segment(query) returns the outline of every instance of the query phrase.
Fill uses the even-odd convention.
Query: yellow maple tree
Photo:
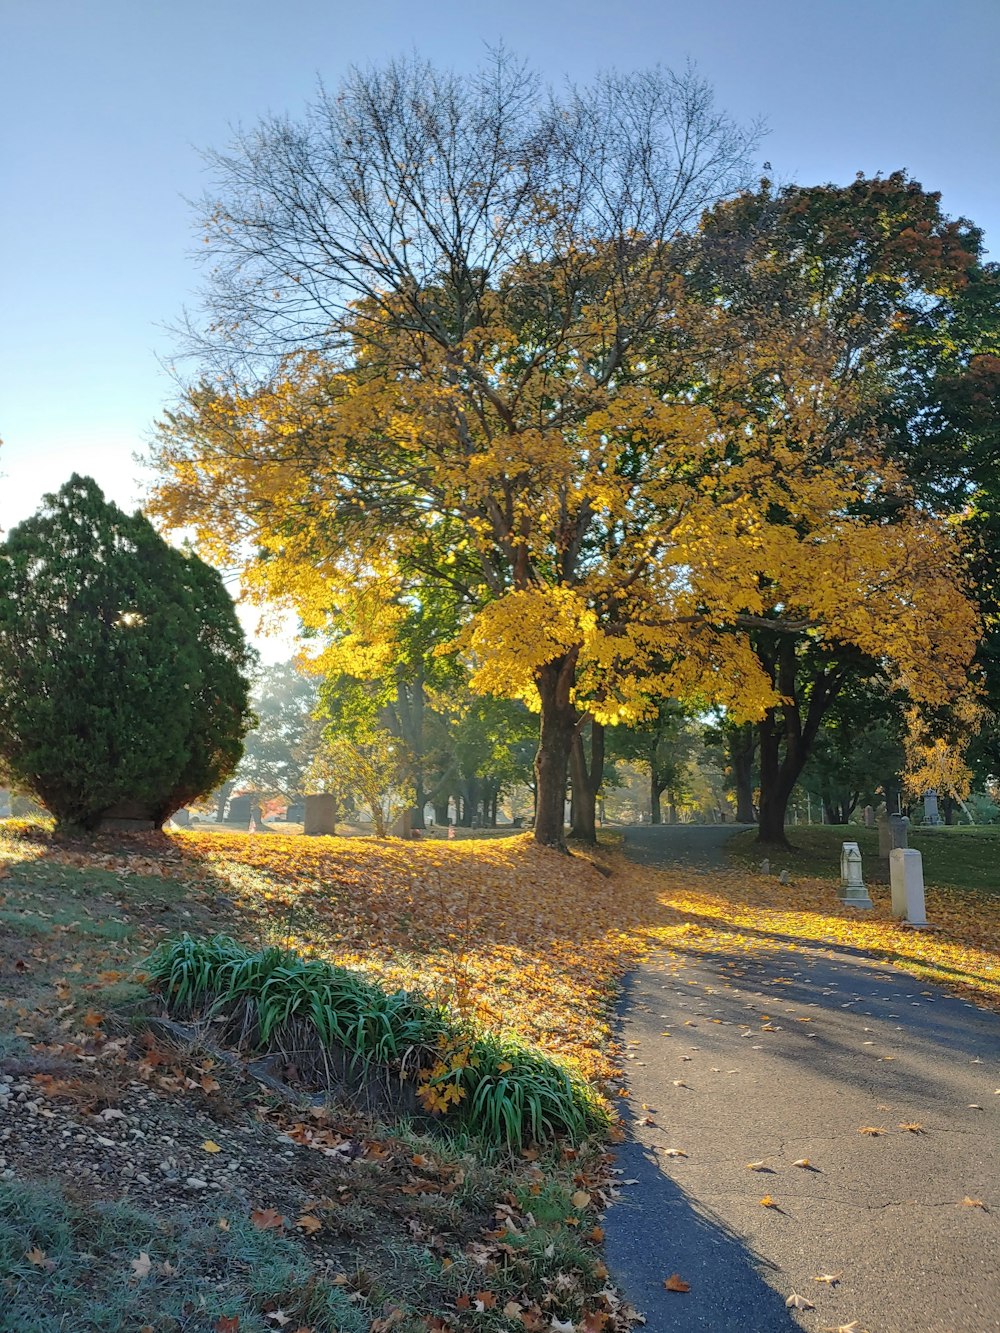
[[[844,433],[862,388],[838,375],[845,344],[825,322],[764,309],[749,325],[728,303],[688,289],[693,221],[708,200],[730,190],[748,139],[708,111],[705,88],[660,73],[608,78],[560,103],[538,98],[525,74],[500,57],[486,79],[466,85],[412,64],[352,77],[337,99],[320,99],[311,128],[269,127],[217,161],[228,193],[205,219],[210,250],[219,260],[213,327],[234,336],[249,328],[250,352],[281,350],[262,384],[237,373],[195,384],[159,427],[153,509],[168,526],[193,528],[206,553],[241,568],[250,594],[292,603],[309,629],[337,632],[338,666],[365,675],[385,669],[406,603],[445,585],[460,603],[462,627],[450,646],[466,655],[475,688],[524,699],[540,712],[535,838],[561,845],[568,756],[583,723],[634,721],[666,697],[720,703],[737,719],[757,719],[782,698],[782,683],[750,639],[756,627],[852,646],[885,662],[913,698],[943,700],[960,687],[976,634],[952,533],[912,499],[876,436]],[[891,501],[893,522],[878,517],[874,497]]]

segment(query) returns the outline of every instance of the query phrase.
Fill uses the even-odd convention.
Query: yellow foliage
[[[682,367],[664,366],[692,388],[665,397],[657,355],[620,376],[598,374],[620,314],[613,256],[597,250],[580,261],[605,276],[552,357],[529,358],[499,294],[486,294],[480,326],[455,349],[411,328],[391,304],[355,311],[353,358],[335,365],[315,355],[290,358],[271,384],[253,391],[198,388],[160,428],[153,509],[168,526],[193,527],[208,554],[241,565],[249,594],[293,603],[311,629],[334,631],[329,665],[363,676],[385,671],[407,591],[435,581],[457,589],[470,619],[456,646],[470,655],[477,688],[537,702],[538,673],[549,664],[573,659],[572,703],[605,722],[641,717],[651,695],[722,703],[740,720],[758,718],[781,699],[749,636],[764,624],[813,637],[821,648],[854,647],[877,660],[913,699],[939,704],[962,688],[979,628],[967,597],[955,530],[915,503],[877,437],[844,438],[843,424],[859,411],[858,390],[842,380],[829,330],[785,326],[764,314],[748,326],[729,310],[690,302],[677,282],[670,337],[686,340]],[[654,247],[630,277],[630,301],[663,283],[663,256]],[[533,280],[559,285],[559,274],[542,269]]]

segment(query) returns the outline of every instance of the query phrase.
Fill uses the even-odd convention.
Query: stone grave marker
[[[336,797],[331,793],[320,793],[306,796],[304,803],[304,835],[334,835],[336,831],[336,816],[337,812]]]

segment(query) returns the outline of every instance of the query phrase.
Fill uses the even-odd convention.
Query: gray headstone
[[[245,827],[249,825],[251,814],[251,796],[238,796],[230,798],[225,818],[226,823]]]
[[[938,807],[938,795],[936,791],[928,791],[923,795],[924,818],[925,823],[932,825],[940,825],[941,819]]]
[[[331,793],[321,793],[306,796],[304,803],[304,835],[334,835],[336,831],[336,816],[337,812],[336,797]]]
[[[871,828],[875,827],[875,812],[872,806],[869,805],[864,808],[864,823],[867,828]]]

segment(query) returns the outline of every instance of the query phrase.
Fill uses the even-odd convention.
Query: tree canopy
[[[741,301],[711,277],[732,240],[696,223],[703,209],[738,186],[751,137],[712,110],[708,90],[692,75],[609,76],[559,99],[544,99],[524,69],[501,57],[470,85],[416,64],[351,77],[335,96],[321,96],[302,125],[271,121],[215,159],[222,187],[205,220],[216,271],[209,299],[214,357],[229,349],[227,377],[197,381],[158,430],[156,510],[167,523],[193,526],[206,550],[241,565],[262,595],[291,598],[316,629],[349,613],[360,661],[391,643],[407,600],[451,588],[461,609],[453,646],[467,655],[477,689],[522,699],[541,712],[536,837],[560,843],[568,757],[584,722],[624,723],[654,713],[658,697],[722,703],[736,718],[758,719],[789,693],[785,667],[758,652],[757,630],[807,638],[820,657],[839,644],[884,661],[912,697],[942,700],[961,686],[977,630],[953,533],[917,500],[863,406],[866,381],[842,374],[851,334],[807,303]],[[736,267],[760,283],[757,238],[742,243]],[[247,356],[268,375],[248,384]]]

